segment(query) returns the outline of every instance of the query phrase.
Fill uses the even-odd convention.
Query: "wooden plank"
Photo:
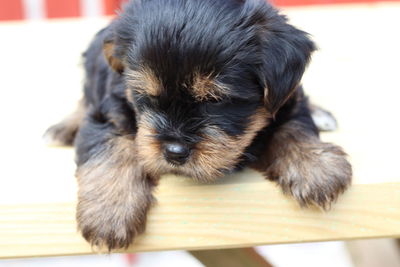
[[[193,251],[188,252],[202,263],[206,267],[219,267],[223,266],[236,267],[273,267],[269,262],[256,252],[254,248],[237,248],[235,249],[207,250]]]
[[[243,247],[269,244],[365,238],[392,237],[400,236],[400,184],[395,183],[381,184],[355,185],[343,196],[330,212],[300,209],[294,201],[286,197],[269,181],[216,185],[196,185],[182,183],[178,178],[169,177],[163,181],[157,193],[158,204],[151,210],[146,231],[128,251],[133,252],[184,249],[189,250]],[[88,254],[93,253],[90,247],[76,231],[75,220],[75,203],[70,203],[43,204],[0,205],[0,258]]]

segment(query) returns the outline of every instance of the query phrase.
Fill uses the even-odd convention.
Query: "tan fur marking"
[[[195,98],[200,101],[209,100],[220,100],[222,96],[228,93],[229,92],[229,88],[215,79],[211,77],[211,75],[206,76],[198,74],[195,74],[192,85],[192,90]]]
[[[302,206],[315,205],[327,210],[341,193],[350,185],[351,181],[352,171],[351,166],[347,160],[346,155],[341,148],[333,144],[321,142],[318,137],[307,132],[300,123],[291,122],[280,127],[275,133],[266,151],[254,168],[265,173],[267,177],[278,182],[285,193],[291,193]]]
[[[202,137],[205,139],[197,146],[197,153],[193,161],[195,165],[200,165],[202,170],[213,170],[213,173],[205,173],[203,177],[198,177],[201,179],[212,180],[222,175],[222,171],[230,169],[238,163],[241,155],[244,151],[251,143],[258,132],[268,124],[268,116],[266,111],[262,108],[257,111],[250,119],[250,122],[244,134],[240,136],[234,137],[226,135],[223,131],[217,128],[211,127],[207,129],[209,133]]]
[[[153,71],[148,68],[143,68],[139,71],[131,70],[126,70],[128,84],[140,93],[145,94],[147,94],[153,96],[158,96],[161,94],[162,90],[162,85],[160,81],[153,72]]]
[[[121,73],[123,72],[124,68],[122,61],[116,57],[115,58],[114,51],[115,53],[114,47],[114,43],[111,41],[107,42],[106,41],[103,45],[103,53],[111,68],[115,71]]]
[[[129,87],[125,89],[125,93],[126,97],[129,102],[134,103],[134,99],[131,88],[129,88]],[[136,110],[135,110],[136,112],[138,111]]]
[[[166,162],[163,156],[160,145],[157,140],[153,137],[156,133],[151,124],[146,118],[149,114],[145,115],[139,124],[137,138],[139,150],[138,151],[141,161],[149,173],[157,174],[171,172],[189,176],[199,181],[206,182],[210,182],[223,175],[224,171],[232,169],[238,162],[242,153],[245,149],[252,141],[258,132],[268,124],[268,115],[264,108],[259,110],[250,118],[250,122],[243,136],[233,137],[226,135],[223,131],[216,127],[210,126],[205,129],[202,135],[203,140],[196,145],[188,162],[181,166],[173,166]]]
[[[144,231],[147,212],[154,200],[151,194],[151,190],[153,182],[150,177],[146,175],[142,166],[137,159],[137,148],[134,140],[129,139],[122,137],[115,137],[106,145],[107,147],[92,159],[83,165],[79,166],[76,174],[79,186],[78,197],[77,216],[78,226],[84,236],[92,245],[100,248],[105,246],[110,250],[116,248],[127,248],[132,242],[134,237]]]

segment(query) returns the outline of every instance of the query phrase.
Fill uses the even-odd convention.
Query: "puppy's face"
[[[147,170],[157,174],[168,172],[181,174],[205,181],[213,179],[232,169],[241,159],[242,154],[258,132],[267,125],[269,116],[263,104],[261,91],[256,84],[250,89],[239,84],[228,83],[221,78],[225,74],[219,73],[220,77],[211,73],[203,73],[193,70],[187,74],[182,81],[169,84],[162,80],[153,69],[144,66],[139,69],[132,69],[126,70],[127,96],[135,108],[138,124],[137,143],[139,147],[139,155]]]
[[[139,156],[147,171],[154,174],[175,173],[189,176],[202,181],[210,181],[235,168],[239,162],[246,157],[245,151],[260,130],[266,127],[273,115],[289,96],[299,81],[313,46],[303,33],[286,24],[285,20],[263,2],[221,1],[188,1],[184,3],[159,1],[128,5],[121,19],[116,23],[113,40],[105,44],[105,54],[113,68],[124,76],[126,83],[126,97],[134,109],[138,128],[136,140],[138,146]],[[269,32],[267,22],[269,16],[271,25],[277,27],[285,34]],[[201,23],[207,18],[207,26]],[[163,8],[156,7],[158,2]]]

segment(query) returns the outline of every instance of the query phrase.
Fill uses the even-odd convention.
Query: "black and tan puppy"
[[[299,83],[315,46],[305,33],[288,24],[285,17],[264,0],[137,0],[127,4],[119,17],[110,26],[98,33],[85,55],[86,79],[84,97],[76,114],[48,130],[53,138],[65,144],[74,143],[77,153],[77,176],[79,187],[77,214],[78,225],[83,235],[91,244],[111,249],[125,247],[131,244],[135,236],[144,230],[147,213],[153,202],[152,190],[163,173],[174,173],[191,177],[199,181],[209,182],[246,166],[254,168],[281,186],[284,192],[291,194],[303,206],[316,205],[326,209],[351,182],[351,168],[342,149],[335,145],[321,142],[302,88]]]

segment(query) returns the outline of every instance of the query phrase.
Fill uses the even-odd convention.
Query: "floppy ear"
[[[305,70],[306,66],[309,61],[311,54],[315,49],[315,45],[309,38],[307,33],[303,32],[288,24],[284,16],[279,15],[274,19],[278,20],[272,25],[267,25],[267,31],[264,37],[263,52],[263,61],[262,65],[261,78],[264,89],[264,100],[266,108],[274,115],[295,90],[299,83]]]
[[[111,35],[106,37],[109,37],[104,39],[103,48],[103,52],[106,59],[111,68],[115,71],[121,74],[124,70],[124,68],[122,60],[119,55],[117,55],[115,47],[115,42]]]

